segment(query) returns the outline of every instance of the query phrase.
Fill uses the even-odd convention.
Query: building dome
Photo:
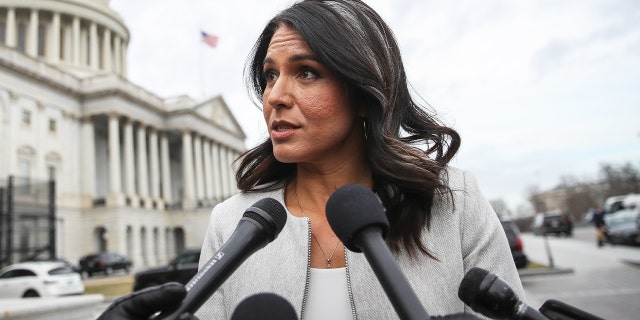
[[[34,58],[39,58],[81,77],[104,73],[115,73],[126,76],[126,52],[129,39],[129,31],[118,14],[109,7],[109,0],[0,0],[0,43]]]

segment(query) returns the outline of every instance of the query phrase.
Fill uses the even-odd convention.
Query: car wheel
[[[29,290],[23,294],[23,298],[35,298],[40,297],[40,296],[37,291],[33,290]]]

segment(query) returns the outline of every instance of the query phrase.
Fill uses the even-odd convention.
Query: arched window
[[[57,176],[58,176],[59,169],[61,166],[61,158],[59,154],[55,152],[50,152],[45,156],[45,160],[47,171],[47,179],[52,180],[50,181],[55,181]]]
[[[126,229],[126,255],[131,258],[132,256],[133,258],[133,233],[132,228],[131,226],[127,226]]]
[[[142,226],[140,230],[140,243],[141,253],[143,264],[144,266],[148,265],[148,254],[147,245],[148,247],[147,238],[147,231],[146,227]]]
[[[101,226],[95,228],[93,233],[94,251],[95,252],[103,252],[107,251],[107,240],[108,240],[106,227],[105,228]]]
[[[17,156],[17,164],[16,185],[18,190],[23,193],[29,193],[33,171],[33,167],[35,166],[35,156],[36,154],[35,149],[30,146],[24,145],[18,149]]]
[[[174,229],[175,252],[174,253],[179,254],[183,252],[185,248],[185,237],[184,230],[180,227]]]

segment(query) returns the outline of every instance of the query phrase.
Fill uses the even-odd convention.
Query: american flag
[[[201,30],[202,41],[206,44],[213,48],[215,48],[217,44],[218,40],[218,36],[211,34],[206,33],[208,32],[202,31]]]

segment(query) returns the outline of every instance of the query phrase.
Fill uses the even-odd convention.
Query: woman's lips
[[[271,138],[277,140],[283,139],[288,137],[295,133],[295,131],[299,128],[289,123],[282,121],[277,121],[272,124],[271,129]]]

